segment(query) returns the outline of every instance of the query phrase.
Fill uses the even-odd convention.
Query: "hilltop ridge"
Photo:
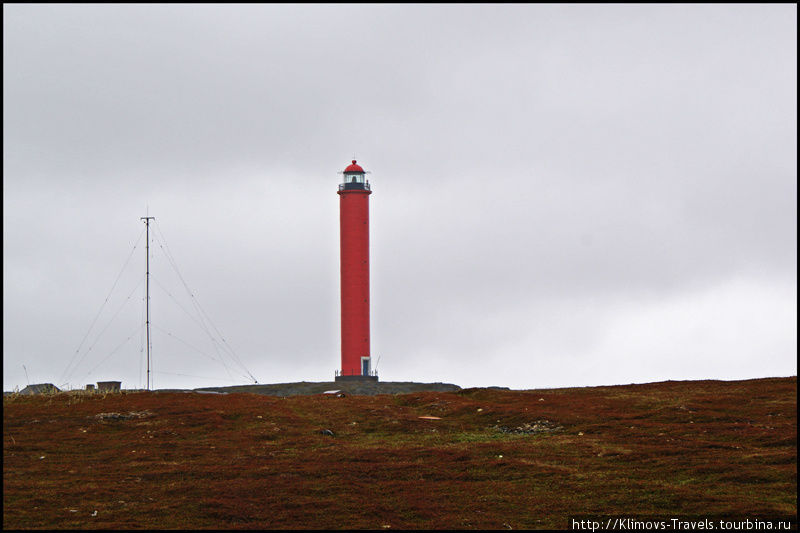
[[[251,393],[285,397],[298,395],[319,394],[329,391],[337,390],[347,394],[362,395],[393,394],[403,394],[417,392],[455,392],[462,389],[457,385],[439,382],[433,383],[365,381],[361,382],[348,381],[338,382],[306,382],[302,382],[215,387],[206,387],[193,389],[200,392],[239,393]]]

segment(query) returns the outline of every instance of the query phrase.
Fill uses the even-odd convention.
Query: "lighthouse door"
[[[365,376],[369,375],[370,369],[370,358],[368,357],[362,357],[361,360],[362,371],[361,374]]]

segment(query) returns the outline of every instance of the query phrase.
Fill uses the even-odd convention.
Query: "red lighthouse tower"
[[[370,347],[369,259],[369,198],[371,188],[363,168],[355,160],[342,172],[343,180],[338,187],[340,202],[341,303],[341,369],[335,377],[336,381],[345,380],[377,380],[377,375],[371,370]]]

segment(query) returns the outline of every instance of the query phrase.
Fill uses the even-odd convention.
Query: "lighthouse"
[[[363,168],[355,160],[344,169],[342,182],[337,186],[340,199],[341,320],[341,369],[336,372],[335,381],[378,380],[371,367],[370,348],[370,301],[369,278],[369,198],[371,188]]]

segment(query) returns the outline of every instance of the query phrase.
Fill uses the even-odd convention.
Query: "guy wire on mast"
[[[74,373],[112,324],[136,290],[144,291],[140,312],[141,318],[137,330],[141,335],[141,342],[139,350],[139,388],[145,370],[141,355],[146,355],[146,386],[144,390],[150,391],[154,390],[154,374],[163,372],[156,372],[153,365],[152,348],[152,328],[162,331],[170,337],[184,344],[196,352],[223,365],[230,376],[230,369],[225,361],[226,356],[245,373],[239,373],[243,378],[258,382],[244,365],[241,360],[203,308],[186,282],[172,257],[165,240],[159,237],[160,229],[156,218],[148,214],[140,218],[145,224],[120,272],[115,279],[111,289],[93,320],[91,325],[72,356],[64,372],[64,378],[70,377]],[[151,279],[165,291],[184,313],[206,333],[213,344],[217,357],[208,354],[170,332],[153,325],[150,316],[150,297],[149,290]],[[139,281],[105,326],[81,356],[83,346],[108,303],[126,268],[135,254],[136,247],[146,233],[146,274],[144,279],[139,278]],[[150,253],[149,249],[151,220],[156,222],[153,226],[154,243],[162,249],[167,260],[185,289],[197,315],[196,319],[150,272]],[[93,368],[88,372],[87,377],[125,345],[137,333],[134,331]],[[28,382],[27,370],[23,364]]]

